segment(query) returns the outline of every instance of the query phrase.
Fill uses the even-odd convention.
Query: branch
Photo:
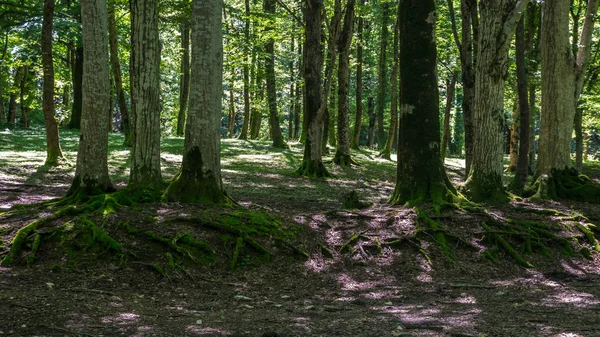
[[[455,42],[459,51],[462,51],[462,45],[458,35],[456,21],[454,8],[453,1],[451,0],[447,0],[448,9],[449,9],[450,16],[452,27],[452,31]],[[462,56],[461,54],[461,58],[462,60]]]
[[[576,88],[575,97],[578,98],[581,93],[583,86],[583,79],[585,72],[585,68],[591,55],[592,34],[593,32],[596,14],[598,10],[600,0],[588,0],[584,23],[579,41],[579,46],[576,61]]]
[[[277,3],[282,6],[289,15],[291,15],[294,20],[302,27],[304,27],[304,23],[284,2],[280,0],[276,0]]]

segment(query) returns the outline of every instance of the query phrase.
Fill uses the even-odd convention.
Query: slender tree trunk
[[[508,0],[499,1],[484,1],[480,3],[480,26],[476,67],[475,82],[476,92],[474,114],[474,145],[473,160],[468,179],[465,185],[465,192],[475,201],[487,200],[496,201],[506,201],[507,197],[502,183],[503,165],[503,140],[504,122],[503,109],[505,76],[508,69],[508,47],[515,27],[529,0],[521,0],[513,6]]]
[[[234,92],[234,84],[233,77],[230,85],[229,96],[229,109],[228,132],[228,136],[229,138],[233,138],[234,134],[235,124],[235,119],[236,115],[235,113]]]
[[[72,76],[73,86],[73,102],[70,121],[67,127],[70,129],[79,129],[81,125],[82,112],[83,98],[82,99],[83,91],[83,84],[84,50],[82,46],[78,46],[74,51],[72,60],[73,60]]]
[[[213,203],[226,203],[229,199],[225,196],[222,185],[220,162],[220,120],[222,109],[223,60],[222,19],[222,0],[193,0],[192,21],[192,41],[190,99],[189,109],[186,123],[183,159],[181,169],[165,192],[164,199],[182,202]]]
[[[264,95],[263,82],[263,74],[261,69],[262,65],[260,63],[254,66],[258,69],[256,69],[254,79],[255,77],[254,100],[257,103],[252,106],[251,110],[250,133],[250,138],[254,140],[258,138],[260,134],[260,130],[262,117],[262,109],[258,105],[263,102]],[[255,60],[258,58],[254,57],[252,58]]]
[[[575,167],[580,174],[583,170],[583,156],[584,152],[583,131],[583,127],[582,123],[583,117],[583,108],[577,107],[575,112],[574,123],[574,127],[576,143],[576,154]]]
[[[292,141],[293,139],[294,119],[295,121],[294,114],[295,113],[294,104],[296,99],[295,88],[296,81],[295,80],[295,65],[294,58],[292,57],[289,63],[290,71],[290,81],[289,85],[290,89],[290,99],[291,99],[289,107],[288,120],[288,130],[287,135],[288,141]],[[290,49],[292,54],[293,55],[295,47],[295,40],[293,36],[291,39]]]
[[[44,11],[42,27],[42,52],[43,74],[44,81],[43,84],[43,108],[46,133],[46,147],[47,155],[45,165],[54,166],[59,165],[59,158],[63,157],[62,151],[60,145],[58,126],[54,114],[54,74],[52,41],[54,6],[54,0],[44,0]]]
[[[367,105],[367,110],[369,118],[368,135],[368,141],[367,145],[370,149],[375,144],[374,140],[375,136],[376,115],[374,110],[375,106],[374,99],[373,97],[368,97],[367,100],[368,100]]]
[[[132,145],[131,124],[123,86],[120,62],[118,54],[118,47],[116,23],[114,3],[109,6],[109,18],[108,16],[109,34],[110,58],[116,94],[118,106],[125,138],[125,143],[128,147]]]
[[[402,0],[400,7],[400,37],[401,111],[402,122],[400,126],[399,138],[396,187],[389,202],[396,204],[417,204],[430,201],[438,204],[448,200],[456,192],[447,178],[440,156],[440,137],[438,88],[437,87],[435,23],[435,0]]]
[[[358,19],[357,35],[356,58],[356,89],[355,93],[356,97],[356,111],[353,135],[352,136],[350,148],[355,149],[359,149],[360,143],[360,137],[363,115],[362,111],[363,105],[362,99],[363,83],[362,75],[363,67],[363,42],[364,18],[360,15]],[[360,0],[361,5],[364,4],[364,0]]]
[[[456,83],[458,75],[458,72],[454,71],[451,78],[447,83],[446,104],[445,108],[443,129],[442,144],[440,149],[442,162],[444,162],[448,145],[450,142],[450,124],[451,112],[453,105],[454,100]]]
[[[327,110],[324,131],[324,138],[323,142],[325,147],[328,144],[335,148],[336,144],[336,137],[335,128],[337,112],[337,82],[334,80],[331,84],[331,88],[328,102],[329,106]],[[335,74],[335,68],[334,71]]]
[[[24,65],[23,69],[23,75],[21,79],[20,88],[20,121],[19,121],[21,129],[25,129],[29,127],[28,112],[29,114],[29,104],[31,100],[29,96],[29,87],[27,84],[32,74],[30,69],[28,65]]]
[[[109,72],[107,30],[107,5],[105,0],[81,0],[81,11],[83,38],[83,59],[82,112],[80,130],[80,138],[75,177],[67,195],[86,194],[97,194],[115,190],[108,175],[108,165],[107,161],[108,149],[107,111],[109,88]]]
[[[390,124],[387,139],[383,149],[379,156],[388,160],[391,160],[391,153],[395,140],[398,127],[398,83],[399,61],[399,35],[398,37],[400,22],[400,3],[397,7],[396,21],[394,26],[393,43],[393,64],[390,82],[391,90]]]
[[[301,166],[297,172],[301,175],[313,177],[321,177],[330,176],[322,161],[322,139],[324,110],[322,110],[322,92],[321,87],[323,84],[321,74],[323,62],[323,56],[321,42],[322,28],[321,24],[322,20],[322,14],[324,7],[323,0],[306,0],[304,8],[305,28],[304,50],[305,54],[304,70],[305,86],[305,124],[307,128],[303,160]]]
[[[131,90],[132,96],[131,117],[133,136],[133,143],[131,155],[132,160],[128,187],[157,189],[162,187],[162,180],[160,160],[160,49],[158,29],[158,0],[136,0],[130,2],[131,16],[131,44],[132,48],[131,57]]]
[[[283,138],[282,132],[281,130],[277,105],[276,81],[275,74],[275,60],[274,47],[275,43],[274,38],[269,38],[265,46],[266,57],[265,58],[265,70],[267,89],[267,96],[269,111],[269,120],[270,132],[272,140],[272,146],[276,148],[284,148],[287,146]],[[271,16],[275,14],[276,8],[276,4],[275,0],[263,0],[263,8],[264,12]],[[272,28],[268,28],[270,31]]]
[[[516,191],[521,192],[527,180],[529,164],[529,151],[530,107],[528,87],[528,77],[526,63],[527,46],[525,36],[525,19],[523,16],[517,25],[515,43],[516,49],[517,85],[519,105],[519,119],[520,121],[518,159],[516,169],[515,177],[511,185],[511,189]]]
[[[9,105],[7,119],[8,124],[13,128],[16,126],[17,98],[17,94],[20,87],[21,79],[23,75],[24,71],[24,67],[22,66],[15,69],[15,73],[14,77],[13,84],[9,97]]]
[[[181,26],[181,48],[180,53],[181,57],[180,78],[179,111],[178,113],[177,128],[176,134],[179,136],[184,136],[186,114],[189,94],[190,78],[190,52],[189,54],[190,46],[190,27],[189,22],[185,21]]]
[[[293,139],[299,140],[300,136],[300,126],[302,122],[301,115],[302,110],[303,106],[302,102],[304,101],[304,85],[302,84],[303,74],[304,69],[303,66],[303,56],[301,38],[299,38],[298,43],[298,74],[295,85],[296,91],[295,89],[296,96],[294,102],[294,126]]]
[[[515,172],[516,170],[518,159],[519,133],[520,125],[520,117],[519,115],[520,111],[519,107],[520,103],[518,97],[514,103],[512,114],[512,124],[509,130],[509,159],[508,172]]]
[[[390,8],[391,3],[385,2],[382,4],[383,8],[382,17],[381,34],[380,36],[381,40],[378,67],[378,83],[376,107],[377,119],[377,141],[378,147],[383,147],[385,138],[384,123],[385,100],[387,93],[387,82],[388,78],[387,73],[387,46],[389,35],[388,21]]]
[[[244,111],[244,119],[242,129],[239,138],[245,140],[248,138],[248,131],[250,119],[250,61],[249,57],[250,51],[250,42],[251,44],[250,35],[250,0],[245,0],[245,24],[244,28],[245,54],[245,58],[243,68],[243,79]]]
[[[337,136],[337,149],[333,160],[335,164],[345,167],[351,164],[355,164],[350,155],[350,142],[348,89],[349,85],[349,61],[350,47],[352,39],[354,22],[355,0],[349,0],[347,4],[342,31],[338,43],[339,56],[338,67],[338,103]]]

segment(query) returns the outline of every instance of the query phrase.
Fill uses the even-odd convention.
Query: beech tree
[[[114,85],[116,92],[118,106],[122,121],[122,123],[125,139],[125,145],[131,146],[132,144],[131,125],[129,117],[129,113],[125,97],[125,92],[123,88],[123,84],[120,61],[119,59],[118,50],[117,33],[115,9],[114,3],[111,3],[109,9],[108,26],[109,24],[109,41],[111,66],[114,80]]]
[[[131,154],[131,164],[129,186],[149,188],[159,188],[162,184],[160,160],[160,49],[158,31],[158,0],[138,0],[130,2],[131,16],[131,81],[132,103],[131,115],[133,136],[133,144]]]
[[[67,195],[74,195],[79,193],[90,194],[96,194],[113,191],[114,188],[108,174],[107,156],[108,152],[108,127],[109,81],[107,25],[107,7],[106,0],[81,0],[81,8],[83,53],[82,113],[81,118],[80,136],[75,177]]]
[[[265,59],[265,69],[267,92],[267,97],[269,109],[269,120],[270,134],[272,141],[272,146],[276,148],[283,148],[288,147],[283,138],[279,120],[279,115],[277,105],[276,78],[275,77],[275,56],[274,49],[275,41],[273,37],[270,37],[265,45],[265,50],[266,54]],[[275,0],[263,0],[263,8],[264,12],[270,15],[274,15],[276,9]]]
[[[472,164],[464,188],[468,196],[474,201],[488,200],[501,201],[507,200],[502,181],[503,168],[504,92],[505,79],[508,68],[508,50],[510,46],[510,41],[517,23],[525,9],[529,0],[520,0],[516,3],[508,0],[482,0],[479,7],[480,13],[479,33],[476,62],[474,120],[474,135]]]
[[[440,203],[446,200],[451,200],[456,192],[447,177],[440,155],[440,133],[438,87],[436,66],[437,56],[435,32],[436,6],[434,0],[402,0],[400,4],[400,40],[401,106],[401,119],[399,137],[396,187],[389,202],[396,204],[410,203],[415,204],[428,201]]]
[[[46,131],[46,148],[47,156],[45,161],[45,165],[54,166],[58,165],[59,159],[63,157],[62,151],[60,145],[58,127],[54,113],[54,70],[53,59],[52,36],[53,28],[54,0],[44,0],[44,11],[42,27],[42,52],[43,74],[44,79],[43,86],[43,105],[44,119]]]
[[[164,199],[171,201],[203,203],[224,203],[228,201],[222,186],[220,162],[220,120],[222,108],[223,60],[222,14],[223,0],[193,0],[192,19],[192,44],[191,67],[190,100],[185,132],[183,159],[181,169],[165,192]]]
[[[545,192],[541,187],[539,196],[543,198],[565,197],[583,200],[600,201],[600,187],[582,176],[574,169],[570,154],[573,125],[577,100],[582,91],[585,69],[591,53],[591,40],[594,23],[599,4],[599,0],[588,0],[586,15],[579,42],[579,47],[575,56],[569,43],[569,14],[570,2],[566,0],[546,0],[542,8],[541,48],[542,56],[542,104],[540,140],[536,176],[546,175],[549,179],[549,188]]]

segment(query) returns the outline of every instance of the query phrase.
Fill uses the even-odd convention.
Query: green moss
[[[516,262],[523,266],[527,268],[534,267],[520,255],[502,236],[495,233],[492,230],[485,222],[480,223],[485,230],[485,231],[489,233],[495,242],[499,244]]]
[[[243,246],[243,239],[242,237],[238,237],[236,240],[236,242],[233,253],[232,258],[230,265],[230,269],[232,269],[232,270],[236,268],[238,262],[238,258],[240,253]]]

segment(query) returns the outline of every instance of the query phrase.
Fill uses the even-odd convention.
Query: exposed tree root
[[[341,154],[337,151],[333,159],[334,164],[338,165],[341,167],[346,167],[354,165],[355,166],[361,166],[349,155],[345,155]]]
[[[600,203],[600,185],[596,183],[584,175],[580,174],[573,168],[562,170],[554,170],[548,175],[542,175],[529,187],[524,190],[524,196],[528,197],[532,200],[540,200],[553,199],[551,200],[565,199],[581,201],[593,203]]]
[[[313,178],[329,178],[333,176],[327,169],[322,162],[312,161],[303,161],[299,169],[296,170],[296,174],[304,177]]]

